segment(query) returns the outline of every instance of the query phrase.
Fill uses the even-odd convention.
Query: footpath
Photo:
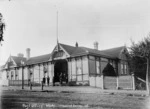
[[[21,86],[1,86],[1,90],[5,91],[6,90],[17,90],[24,91],[39,92],[51,92],[66,93],[89,93],[104,94],[125,94],[131,96],[147,96],[147,91],[145,90],[130,90],[132,89],[128,90],[130,89],[127,90],[123,89],[125,90],[121,90],[113,89],[115,90],[109,89],[103,89],[94,87],[86,86],[47,86],[43,87],[43,91],[41,86],[33,86],[31,91],[30,87],[25,86],[23,90]]]

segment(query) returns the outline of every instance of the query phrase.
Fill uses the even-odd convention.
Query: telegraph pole
[[[25,62],[21,61],[22,69],[22,89],[24,89],[24,63]]]

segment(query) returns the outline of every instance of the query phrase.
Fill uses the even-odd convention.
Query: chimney
[[[78,47],[78,43],[76,42],[75,46]]]
[[[26,57],[28,61],[30,57],[30,48],[27,48],[26,51]]]
[[[94,49],[97,50],[98,50],[98,42],[96,40],[94,43]]]
[[[20,57],[24,57],[25,56],[21,53],[17,53],[19,54],[16,56]]]

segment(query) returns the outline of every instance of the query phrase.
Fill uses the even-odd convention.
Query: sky
[[[131,44],[131,40],[137,42],[141,40],[149,34],[150,30],[150,0],[9,0],[0,0],[0,13],[2,13],[6,26],[4,33],[4,41],[0,47],[0,65],[3,65],[7,60],[10,55],[15,56],[19,53],[23,53],[26,58],[26,48],[31,48],[31,57],[51,53],[57,43],[57,28],[58,30],[58,38],[59,42],[65,44],[75,46],[75,43],[78,42],[79,46],[94,48],[93,44],[96,40],[99,44],[99,50],[101,50],[125,45],[130,48]],[[57,10],[58,12],[58,29],[57,26]]]

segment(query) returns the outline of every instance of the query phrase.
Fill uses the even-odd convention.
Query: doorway
[[[54,77],[53,84],[54,86],[56,82],[59,82],[61,85],[65,83],[66,85],[68,82],[68,67],[67,60],[63,59],[65,60],[58,60],[55,62],[54,69]]]

